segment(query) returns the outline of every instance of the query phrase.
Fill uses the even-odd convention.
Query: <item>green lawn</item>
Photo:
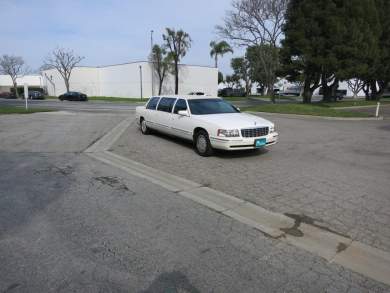
[[[53,110],[42,108],[30,108],[26,111],[24,107],[8,106],[0,106],[0,115],[11,114],[28,114],[40,112],[49,112],[53,111]]]
[[[249,98],[245,97],[219,97],[222,98],[223,100],[230,101],[245,101]]]
[[[243,111],[263,112],[278,113],[288,114],[309,115],[317,116],[338,117],[370,117],[370,115],[364,113],[340,110],[337,110],[328,106],[319,103],[317,104],[301,104],[303,103],[292,104],[288,104],[268,104],[250,107],[242,108]]]
[[[342,101],[335,102],[329,103],[319,103],[321,104],[328,107],[336,107],[334,108],[340,107],[344,107],[363,106],[372,106],[377,104],[377,101],[356,100],[344,100]],[[383,104],[390,104],[390,101],[388,100],[381,100],[380,103]]]

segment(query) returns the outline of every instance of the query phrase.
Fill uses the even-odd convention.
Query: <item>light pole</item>
[[[142,77],[142,67],[140,64],[139,66],[140,82],[140,91],[141,101],[143,97],[143,92]]]
[[[152,97],[154,94],[154,60],[152,55],[151,71],[152,77],[151,75],[152,85]],[[152,29],[150,32],[151,51],[151,54],[153,54],[153,35],[154,31]]]

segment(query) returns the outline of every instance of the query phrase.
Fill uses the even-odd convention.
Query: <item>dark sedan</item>
[[[1,92],[0,94],[0,98],[11,99],[15,99],[17,98],[15,94],[10,92]]]
[[[63,94],[58,97],[61,101],[65,100],[72,101],[88,101],[88,99],[87,95],[84,94],[79,92],[68,92],[64,94]]]
[[[29,99],[37,99],[42,100],[46,97],[39,91],[29,91],[28,95],[29,97]]]

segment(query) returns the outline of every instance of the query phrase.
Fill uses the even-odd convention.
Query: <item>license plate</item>
[[[255,146],[256,148],[260,148],[266,145],[266,138],[262,138],[260,139],[256,139],[255,142]]]

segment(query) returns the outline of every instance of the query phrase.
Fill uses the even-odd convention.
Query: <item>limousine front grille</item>
[[[245,129],[241,129],[241,133],[242,137],[258,137],[268,135],[269,131],[269,127],[263,127],[259,128],[255,128]]]

